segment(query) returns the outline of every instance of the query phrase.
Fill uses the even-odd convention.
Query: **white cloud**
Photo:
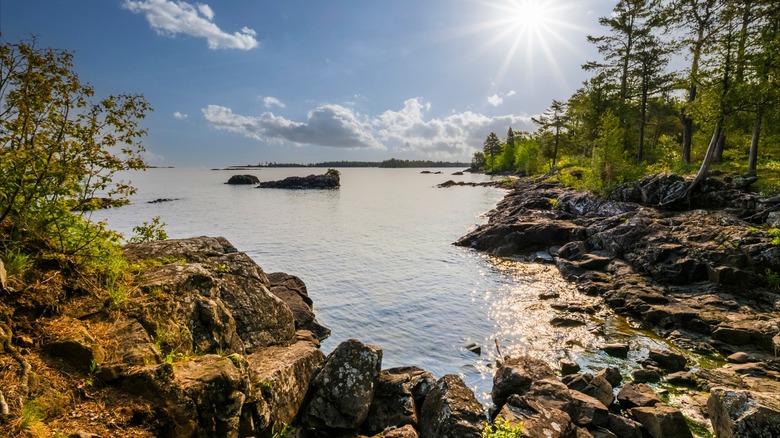
[[[276,143],[290,142],[301,145],[308,144],[347,149],[384,148],[372,135],[370,126],[350,110],[340,105],[323,105],[309,112],[306,122],[297,122],[266,112],[257,117],[242,116],[233,113],[231,109],[215,105],[210,105],[203,109],[204,116],[215,128],[241,134],[254,139]]]
[[[514,96],[516,94],[515,90],[511,90],[505,95],[508,97]]]
[[[305,122],[297,122],[266,112],[256,117],[234,114],[231,109],[222,106],[210,105],[202,110],[206,119],[215,128],[240,134],[256,140],[280,144],[291,143],[343,148],[378,148],[412,152],[421,157],[446,160],[469,160],[475,150],[481,150],[486,137],[491,131],[501,135],[511,126],[517,131],[527,130],[532,131],[534,127],[529,116],[521,115],[488,116],[470,111],[452,113],[443,118],[427,117],[432,105],[419,98],[405,100],[402,108],[398,111],[388,110],[372,118],[366,118],[341,105],[322,105],[309,112]]]
[[[214,12],[208,5],[199,3],[194,6],[183,1],[159,0],[125,0],[123,6],[134,13],[143,13],[150,26],[159,34],[168,35],[182,34],[206,38],[210,49],[231,48],[246,50],[258,47],[259,43],[255,37],[257,32],[246,27],[242,28],[240,32],[226,33],[213,23]]]
[[[277,106],[281,108],[285,108],[286,105],[280,100],[276,98],[271,96],[268,96],[263,98],[264,105],[266,108],[270,108],[273,106]]]
[[[188,117],[188,115],[177,111],[173,113],[174,118],[175,118],[178,120],[186,120]]]
[[[492,95],[487,98],[489,104],[495,107],[500,106],[503,102],[503,98],[496,94]]]

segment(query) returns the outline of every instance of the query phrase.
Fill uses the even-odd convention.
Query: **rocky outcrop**
[[[481,438],[484,427],[484,417],[482,405],[476,399],[473,393],[465,384],[459,376],[450,374],[440,378],[430,390],[422,406],[420,436],[422,438],[447,438],[451,437],[468,438]]]
[[[261,182],[256,186],[259,188],[298,189],[336,189],[340,187],[340,171],[333,169],[328,169],[327,173],[320,175],[311,175],[304,177],[293,176],[277,181],[269,181]]]
[[[257,184],[260,182],[259,178],[254,175],[248,174],[243,174],[241,175],[234,175],[230,177],[226,184],[233,185],[248,185]]]
[[[776,392],[766,393],[720,388],[713,388],[707,406],[716,434],[720,438],[743,437],[771,437],[780,436],[780,401]]]
[[[269,290],[286,304],[292,312],[295,319],[295,327],[299,330],[307,330],[313,333],[319,340],[323,340],[330,336],[330,330],[318,322],[313,311],[313,302],[309,297],[305,283],[299,277],[284,273],[272,273],[267,275],[269,283]]]

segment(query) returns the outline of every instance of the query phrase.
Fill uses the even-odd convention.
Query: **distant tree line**
[[[250,167],[323,167],[334,168],[357,167],[394,168],[423,168],[428,167],[432,168],[449,167],[469,167],[471,163],[457,162],[418,160],[404,160],[392,158],[392,159],[380,161],[329,161],[310,164],[268,162],[260,163],[255,166],[247,166]]]
[[[488,136],[481,151],[474,154],[471,164],[489,172],[506,171],[535,174],[577,167],[579,179],[572,182],[601,192],[648,172],[667,171],[690,173],[699,168],[699,178],[713,165],[752,175],[763,169],[770,170],[778,166],[780,135],[780,2],[770,0],[618,0],[610,16],[599,18],[604,34],[587,38],[602,55],[582,67],[593,75],[566,101],[553,100],[549,108],[533,121],[538,128],[533,132],[513,132],[511,128],[503,142],[495,132]],[[682,59],[682,69],[669,69],[672,58]]]

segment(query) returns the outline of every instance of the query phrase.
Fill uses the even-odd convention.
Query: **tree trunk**
[[[642,93],[640,107],[639,141],[638,147],[637,160],[637,164],[639,164],[643,161],[644,157],[645,130],[646,128],[646,114],[648,95],[648,87],[645,78],[645,82],[642,87]]]
[[[756,176],[757,164],[757,159],[760,135],[761,131],[763,114],[763,105],[759,104],[757,108],[752,134],[751,144],[750,148],[748,168],[748,174],[752,176]]]
[[[723,127],[723,117],[721,117],[717,123],[703,161],[695,178],[685,191],[683,197],[689,197],[695,187],[703,181],[715,157],[717,146],[723,136],[722,125]]]

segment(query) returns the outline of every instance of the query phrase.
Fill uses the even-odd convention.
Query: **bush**
[[[68,256],[100,253],[102,245],[116,241],[115,234],[107,230],[104,225],[90,222],[85,212],[73,212],[77,206],[83,205],[98,194],[109,199],[121,201],[134,192],[134,188],[126,184],[114,182],[113,178],[118,171],[146,168],[142,156],[144,149],[138,141],[147,132],[139,126],[139,122],[151,108],[141,95],[118,95],[95,101],[93,87],[81,83],[73,69],[72,55],[65,51],[37,48],[33,42],[3,43],[0,47],[0,160],[0,223],[7,224],[10,236],[4,247],[32,245],[38,249]]]

